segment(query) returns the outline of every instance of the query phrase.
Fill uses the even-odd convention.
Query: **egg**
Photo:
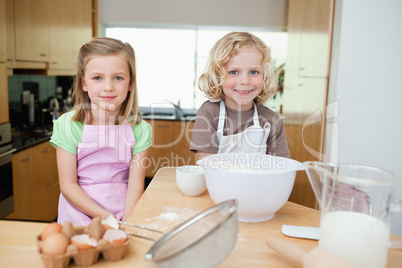
[[[103,236],[103,239],[107,241],[109,243],[116,246],[116,245],[120,245],[124,244],[127,240],[127,235],[125,231],[117,229],[108,229]]]
[[[71,237],[71,243],[77,247],[79,251],[80,250],[86,250],[94,248],[97,246],[97,240],[91,237],[87,234],[81,234]]]
[[[40,239],[43,241],[52,234],[57,233],[61,233],[62,231],[62,225],[56,222],[52,222],[45,227],[40,236]]]
[[[69,244],[69,240],[68,239],[64,234],[60,233],[52,233],[54,234],[50,234],[43,242],[42,245],[42,249],[41,249],[43,254],[54,256],[55,255],[60,255],[66,253],[67,248]]]
[[[103,226],[104,226],[105,231],[109,230],[110,229],[119,229],[119,224],[117,220],[113,215],[109,215],[106,219],[102,219],[101,221]]]

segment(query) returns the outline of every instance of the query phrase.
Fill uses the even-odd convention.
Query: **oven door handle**
[[[15,148],[12,149],[0,155],[0,159],[1,158],[10,154],[14,153],[17,149]]]

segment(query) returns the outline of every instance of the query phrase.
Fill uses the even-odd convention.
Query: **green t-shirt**
[[[53,131],[50,142],[54,147],[58,146],[63,149],[73,154],[77,154],[77,149],[82,140],[82,136],[85,123],[76,122],[71,119],[75,115],[75,111],[71,111],[66,113],[61,116],[54,122]],[[134,134],[135,140],[135,145],[133,146],[132,153],[133,154],[141,152],[147,149],[151,146],[152,129],[150,124],[143,120],[142,120],[140,124],[135,124],[132,128]]]

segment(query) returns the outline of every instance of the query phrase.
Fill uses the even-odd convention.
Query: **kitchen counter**
[[[283,208],[279,210],[273,219],[265,222],[257,223],[247,223],[239,222],[239,232],[234,250],[219,267],[302,267],[299,263],[288,260],[269,248],[265,244],[265,237],[274,236],[294,244],[308,251],[317,246],[317,241],[285,237],[280,231],[283,224],[310,226],[319,226],[320,212],[288,201]],[[189,197],[182,195],[175,183],[175,168],[162,168],[158,172],[132,212],[127,221],[136,224],[164,231],[168,231],[193,215],[202,210],[214,205],[207,191],[197,197]],[[45,223],[6,221],[2,220],[0,224],[0,267],[44,267],[36,247],[36,236],[45,228]],[[122,260],[115,262],[109,262],[100,258],[92,267],[155,267],[153,263],[144,259],[145,254],[154,242],[136,237],[132,237],[129,245],[127,254]],[[402,250],[389,250],[387,267],[399,267],[402,260]],[[396,239],[402,240],[402,237],[392,236]]]
[[[20,135],[14,136],[13,134],[12,147],[16,149],[15,153],[29,148],[36,145],[50,140],[51,135],[39,136],[32,136],[28,134],[23,134],[25,135]]]

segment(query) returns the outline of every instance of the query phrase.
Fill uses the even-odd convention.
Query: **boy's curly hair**
[[[274,69],[272,65],[271,51],[259,37],[247,32],[231,32],[219,39],[211,50],[205,72],[200,77],[198,83],[199,89],[211,100],[223,99],[224,94],[222,89],[227,77],[227,73],[225,69],[225,64],[229,61],[230,57],[237,55],[239,53],[239,49],[246,47],[256,47],[262,55],[263,77],[263,85],[261,93],[255,98],[256,104],[263,103],[268,99],[275,95],[277,87],[277,77]]]

